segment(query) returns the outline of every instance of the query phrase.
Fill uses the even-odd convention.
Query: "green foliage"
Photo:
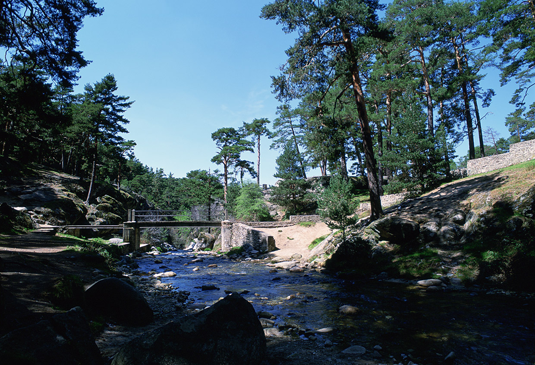
[[[266,206],[261,188],[256,183],[247,183],[241,190],[240,194],[236,200],[236,216],[239,220],[248,221],[261,221],[270,220],[270,215],[267,206]]]
[[[437,172],[443,162],[436,153],[434,139],[428,132],[426,126],[426,117],[422,110],[422,105],[414,95],[403,95],[402,100],[405,112],[394,119],[394,127],[392,133],[386,140],[392,145],[391,151],[386,151],[380,160],[384,166],[392,171],[396,171],[397,175],[385,188],[386,193],[395,193],[406,191],[417,195],[434,187],[439,179]]]
[[[276,160],[277,164],[276,173],[274,176],[281,179],[272,188],[270,201],[275,204],[282,206],[287,210],[286,214],[297,214],[305,211],[312,204],[312,198],[308,191],[311,185],[303,176],[299,158],[297,151],[292,143],[287,143],[283,152]]]
[[[313,240],[311,244],[309,244],[308,249],[311,250],[321,243],[322,241],[326,239],[329,235],[327,234],[328,235],[324,235]]]
[[[119,248],[115,245],[111,244],[105,240],[101,238],[94,238],[92,239],[76,239],[79,243],[73,246],[69,246],[69,249],[80,252],[88,254],[97,254],[101,256],[106,266],[110,270],[114,270],[112,265],[120,256],[120,252]]]
[[[45,70],[49,76],[55,80],[69,86],[76,80],[76,73],[80,67],[85,67],[88,63],[83,57],[81,51],[76,50],[77,44],[77,32],[82,28],[82,21],[84,17],[101,15],[104,9],[96,7],[96,3],[91,0],[73,0],[66,2],[62,2],[34,0],[13,0],[1,3],[0,38],[0,46],[3,50],[4,56],[8,66],[13,66],[19,64],[26,64]]]
[[[234,166],[238,165],[242,161],[240,157],[242,152],[253,152],[254,143],[246,140],[245,141],[243,132],[237,130],[228,126],[227,128],[221,128],[214,132],[211,136],[215,143],[219,153],[212,157],[211,162],[223,165],[224,195],[224,201],[227,203],[229,169]]]
[[[511,103],[516,105],[519,109],[523,107],[528,95],[529,90],[533,85],[532,80],[534,75],[535,57],[535,29],[533,20],[535,15],[535,6],[533,0],[526,1],[520,0],[482,0],[479,4],[479,14],[482,19],[479,30],[483,34],[492,38],[492,42],[485,49],[487,53],[497,55],[500,61],[498,65],[501,71],[501,84],[503,85],[514,79],[517,81],[518,88],[513,95]],[[535,102],[530,107],[530,113],[535,113]]]
[[[53,304],[63,309],[69,309],[78,306],[84,306],[84,284],[80,277],[75,275],[67,275],[56,281],[52,288],[45,294]]]
[[[426,278],[431,277],[441,271],[441,260],[437,249],[430,249],[426,248],[417,252],[397,258],[393,260],[393,265],[400,275],[417,278]]]
[[[345,230],[351,225],[355,224],[358,217],[353,216],[360,203],[354,196],[351,191],[352,185],[350,181],[346,180],[341,175],[336,175],[331,178],[329,187],[320,192],[316,196],[318,207],[318,213],[331,229],[341,229],[344,241],[345,239]]]
[[[267,118],[262,118],[258,119],[254,119],[251,123],[244,123],[243,128],[246,134],[246,135],[250,135],[256,138],[257,146],[257,153],[258,157],[257,162],[257,169],[256,174],[257,180],[257,184],[260,185],[260,164],[261,136],[265,136],[270,137],[271,133],[267,127],[270,122]]]
[[[234,247],[232,248],[227,252],[225,254],[230,257],[234,256],[238,256],[242,254],[245,250],[243,246],[238,246],[240,247]]]

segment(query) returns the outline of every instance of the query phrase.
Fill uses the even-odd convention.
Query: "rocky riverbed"
[[[535,303],[532,295],[498,290],[486,290],[476,287],[467,288],[455,281],[441,280],[416,281],[396,279],[383,275],[360,281],[349,281],[323,274],[320,269],[294,261],[275,262],[271,260],[250,258],[235,260],[215,254],[176,251],[163,254],[154,251],[132,260],[124,259],[120,267],[145,295],[155,312],[156,322],[151,328],[178,317],[201,310],[231,292],[238,292],[253,305],[259,316],[268,342],[268,356],[266,364],[420,364],[450,363],[456,364],[532,364],[535,360]],[[96,341],[103,354],[111,357],[119,344],[138,334],[126,329],[109,326]]]

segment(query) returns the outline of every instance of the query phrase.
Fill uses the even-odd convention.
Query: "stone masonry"
[[[255,250],[261,252],[269,252],[275,250],[275,242],[273,237],[244,224],[225,221],[222,224],[223,232],[222,245],[221,250],[224,252],[228,251],[234,247],[241,247],[249,245]]]
[[[467,163],[467,170],[468,176],[488,172],[535,159],[535,140],[531,140],[512,144],[510,147],[510,151],[507,153],[484,157],[482,158],[470,160]]]

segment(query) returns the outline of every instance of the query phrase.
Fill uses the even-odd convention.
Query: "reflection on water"
[[[244,298],[251,302],[257,312],[265,311],[275,315],[277,325],[290,324],[305,330],[316,330],[328,327],[336,329],[330,334],[332,341],[341,345],[358,344],[370,349],[379,344],[389,354],[419,363],[442,363],[447,354],[455,351],[457,364],[535,364],[535,306],[533,300],[507,296],[487,295],[483,292],[462,290],[428,293],[417,287],[409,284],[375,280],[348,282],[316,272],[294,273],[283,270],[274,270],[263,262],[236,262],[220,257],[201,254],[196,257],[191,252],[177,251],[158,256],[162,263],[155,263],[155,257],[146,257],[139,261],[140,270],[160,272],[173,270],[178,276],[169,278],[162,278],[162,282],[172,284],[176,290],[187,291],[191,293],[189,298],[197,304],[210,305],[231,291],[240,292]],[[360,314],[354,317],[338,314],[338,307],[347,304],[360,307]]]

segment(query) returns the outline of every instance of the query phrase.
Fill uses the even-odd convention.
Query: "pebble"
[[[421,280],[417,281],[417,284],[421,286],[427,287],[434,286],[440,286],[442,283],[442,281],[438,279],[428,279],[426,280]]]
[[[348,305],[344,305],[339,308],[339,313],[347,315],[355,315],[359,313],[360,311],[360,309],[354,306]]]
[[[274,328],[264,328],[264,333],[266,337],[283,337],[283,333],[281,332],[280,332],[278,328],[272,327]]]
[[[354,345],[342,351],[342,353],[346,354],[357,355],[361,355],[365,354],[367,350],[363,346],[355,345]]]
[[[174,277],[178,275],[175,272],[171,271],[166,271],[168,272],[158,273],[153,276],[157,278]]]
[[[261,311],[257,313],[258,315],[258,317],[263,318],[271,319],[273,316],[274,315],[269,312],[265,311]]]
[[[195,272],[200,270],[199,267],[195,267],[192,271],[196,271]]]

